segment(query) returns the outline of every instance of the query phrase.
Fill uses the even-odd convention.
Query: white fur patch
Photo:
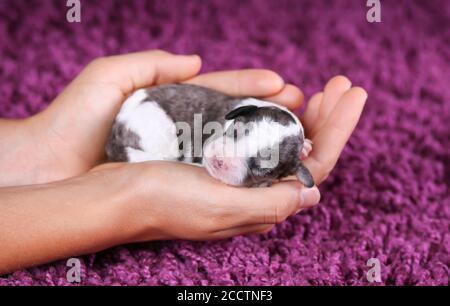
[[[143,150],[137,150],[131,147],[126,148],[128,158],[130,162],[139,162],[151,160],[172,160],[177,159],[179,154],[177,137],[176,132],[176,127],[174,123],[161,107],[156,102],[150,101],[142,102],[146,97],[146,91],[141,89],[137,91],[125,101],[117,117],[118,121],[131,131],[137,134],[140,138],[140,146]]]

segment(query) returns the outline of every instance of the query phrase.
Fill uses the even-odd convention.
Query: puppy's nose
[[[223,169],[224,165],[224,160],[222,158],[215,156],[211,158],[210,163],[213,168],[217,170],[219,170]]]

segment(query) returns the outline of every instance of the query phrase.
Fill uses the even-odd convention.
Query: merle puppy
[[[225,183],[236,186],[268,186],[274,181],[290,175],[296,175],[305,186],[312,187],[314,183],[312,176],[301,161],[300,156],[306,156],[312,148],[310,140],[304,138],[304,130],[298,118],[286,108],[273,103],[253,98],[240,98],[232,97],[210,89],[193,85],[169,84],[136,91],[125,101],[116,118],[106,145],[106,155],[110,161],[140,162],[154,160],[170,160],[203,165],[211,176]]]

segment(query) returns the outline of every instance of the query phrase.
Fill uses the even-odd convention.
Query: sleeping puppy
[[[232,97],[216,91],[199,86],[182,84],[169,84],[136,91],[124,103],[116,117],[106,144],[106,156],[111,161],[138,162],[156,160],[165,160],[192,163],[204,166],[210,175],[227,184],[235,186],[268,186],[273,182],[289,175],[295,175],[307,187],[312,187],[314,183],[312,176],[299,157],[306,157],[312,148],[312,142],[304,138],[304,130],[298,118],[286,108],[273,103],[252,98],[240,98]]]

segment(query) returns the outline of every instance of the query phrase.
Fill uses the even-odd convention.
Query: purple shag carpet
[[[238,68],[267,67],[279,72],[286,80],[300,86],[308,97],[322,88],[327,79],[337,74],[347,75],[355,84],[364,86],[369,91],[369,100],[361,121],[330,178],[321,187],[323,198],[321,205],[291,218],[266,235],[255,235],[214,242],[159,242],[120,247],[80,258],[83,264],[81,284],[166,285],[214,284],[219,285],[247,284],[251,285],[366,284],[367,260],[376,256],[381,262],[382,284],[448,285],[450,280],[450,200],[449,191],[450,169],[450,5],[448,1],[382,1],[382,23],[367,23],[365,1],[261,1],[174,1],[105,1],[82,0],[82,24],[66,23],[66,1],[33,1],[1,0],[0,5],[0,117],[26,117],[43,109],[88,62],[98,56],[156,48],[182,53],[199,53],[204,59],[204,71]],[[1,285],[67,285],[65,260],[1,276]]]

